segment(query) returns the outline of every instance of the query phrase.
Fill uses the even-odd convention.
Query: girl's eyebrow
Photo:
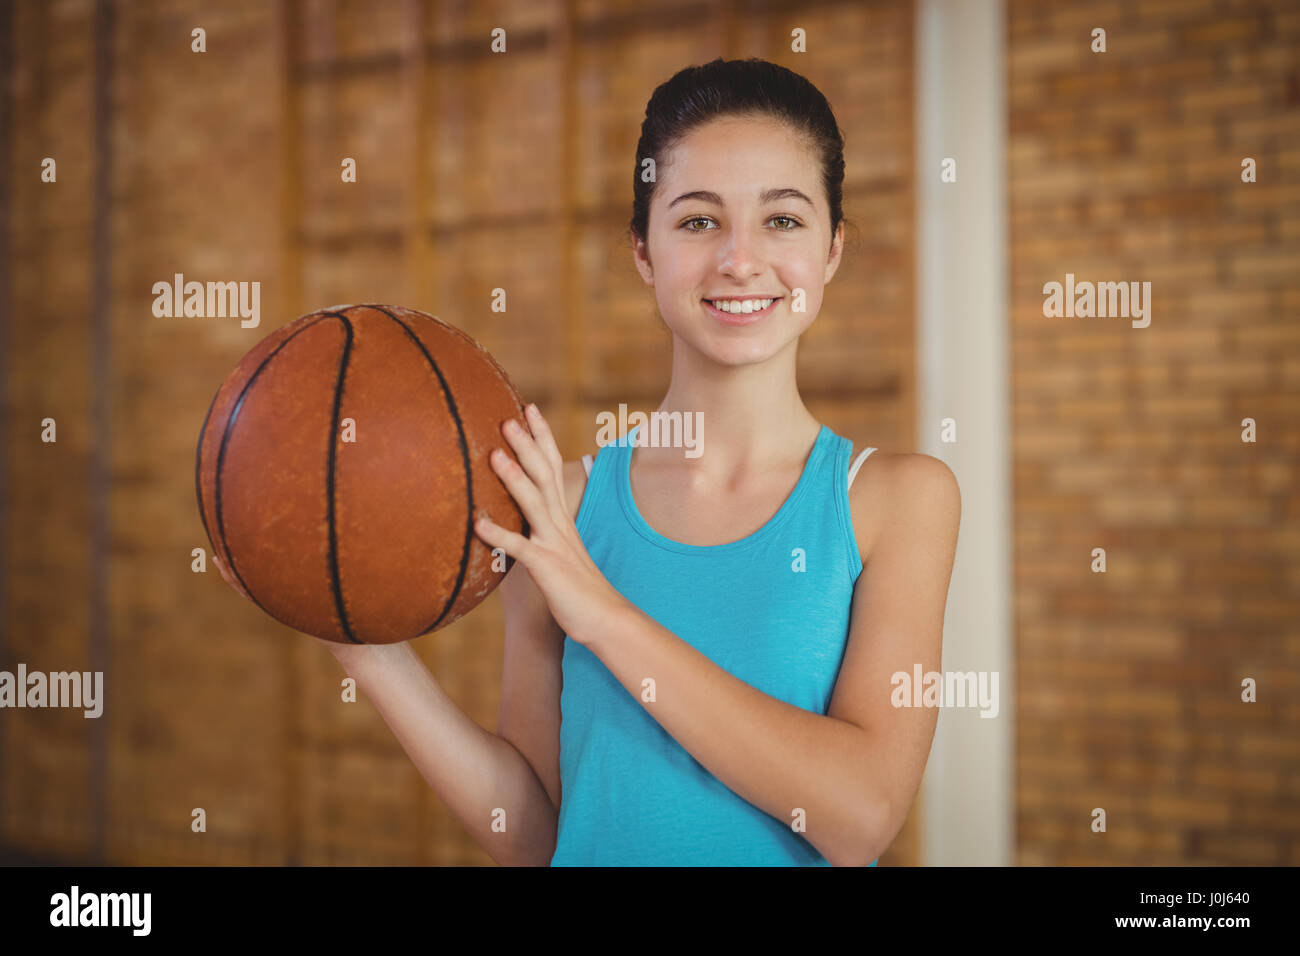
[[[811,200],[802,192],[793,188],[786,187],[782,188],[771,188],[763,191],[760,195],[760,204],[766,204],[781,199],[792,199],[801,200],[811,207],[815,207]],[[669,203],[668,209],[685,200],[695,199],[719,206],[726,206],[721,197],[715,192],[704,190],[697,190],[681,194]]]

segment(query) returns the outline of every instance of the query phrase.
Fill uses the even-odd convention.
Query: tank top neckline
[[[813,480],[813,476],[833,437],[829,426],[822,424],[797,483],[775,514],[760,528],[737,540],[716,545],[696,545],[677,541],[659,533],[645,520],[635,502],[630,483],[630,463],[636,434],[640,427],[639,423],[619,442],[621,446],[615,476],[620,503],[625,516],[634,529],[648,541],[662,548],[684,554],[719,555],[748,548],[758,544],[775,534],[794,511]]]

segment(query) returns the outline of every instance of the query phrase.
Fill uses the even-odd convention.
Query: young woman
[[[860,452],[808,413],[795,376],[798,338],[814,322],[842,252],[842,137],[827,101],[808,80],[780,66],[754,59],[688,67],[660,86],[649,101],[637,151],[631,238],[635,262],[673,338],[672,381],[658,410],[703,420],[703,455],[647,444],[637,429],[580,461],[564,462],[543,415],[529,407],[530,434],[508,428],[491,464],[529,520],[527,539],[482,518],[475,525],[481,539],[516,559],[501,588],[506,618],[503,684],[497,733],[478,727],[447,697],[409,645],[351,646],[324,641],[378,708],[421,772],[480,845],[502,864],[681,865],[869,865],[891,844],[916,796],[937,720],[935,709],[892,706],[892,674],[938,671],[944,610],[959,523],[960,495],[951,470],[929,455]]]

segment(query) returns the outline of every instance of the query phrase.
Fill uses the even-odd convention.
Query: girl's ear
[[[829,251],[824,283],[829,283],[839,266],[842,256],[844,237],[844,224],[842,220],[837,227],[836,232]]]
[[[634,264],[647,285],[653,286],[653,267],[649,257],[647,244],[639,238],[633,237],[633,252]]]

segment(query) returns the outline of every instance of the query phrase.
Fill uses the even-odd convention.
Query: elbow
[[[879,857],[881,852],[872,848],[873,844],[863,841],[857,845],[864,848],[853,851],[847,847],[839,849],[836,853],[827,855],[827,860],[832,867],[868,867]]]
[[[889,815],[878,802],[869,801],[867,809],[855,815],[845,838],[824,855],[832,867],[867,867],[886,850],[892,837],[887,837],[885,830]]]

